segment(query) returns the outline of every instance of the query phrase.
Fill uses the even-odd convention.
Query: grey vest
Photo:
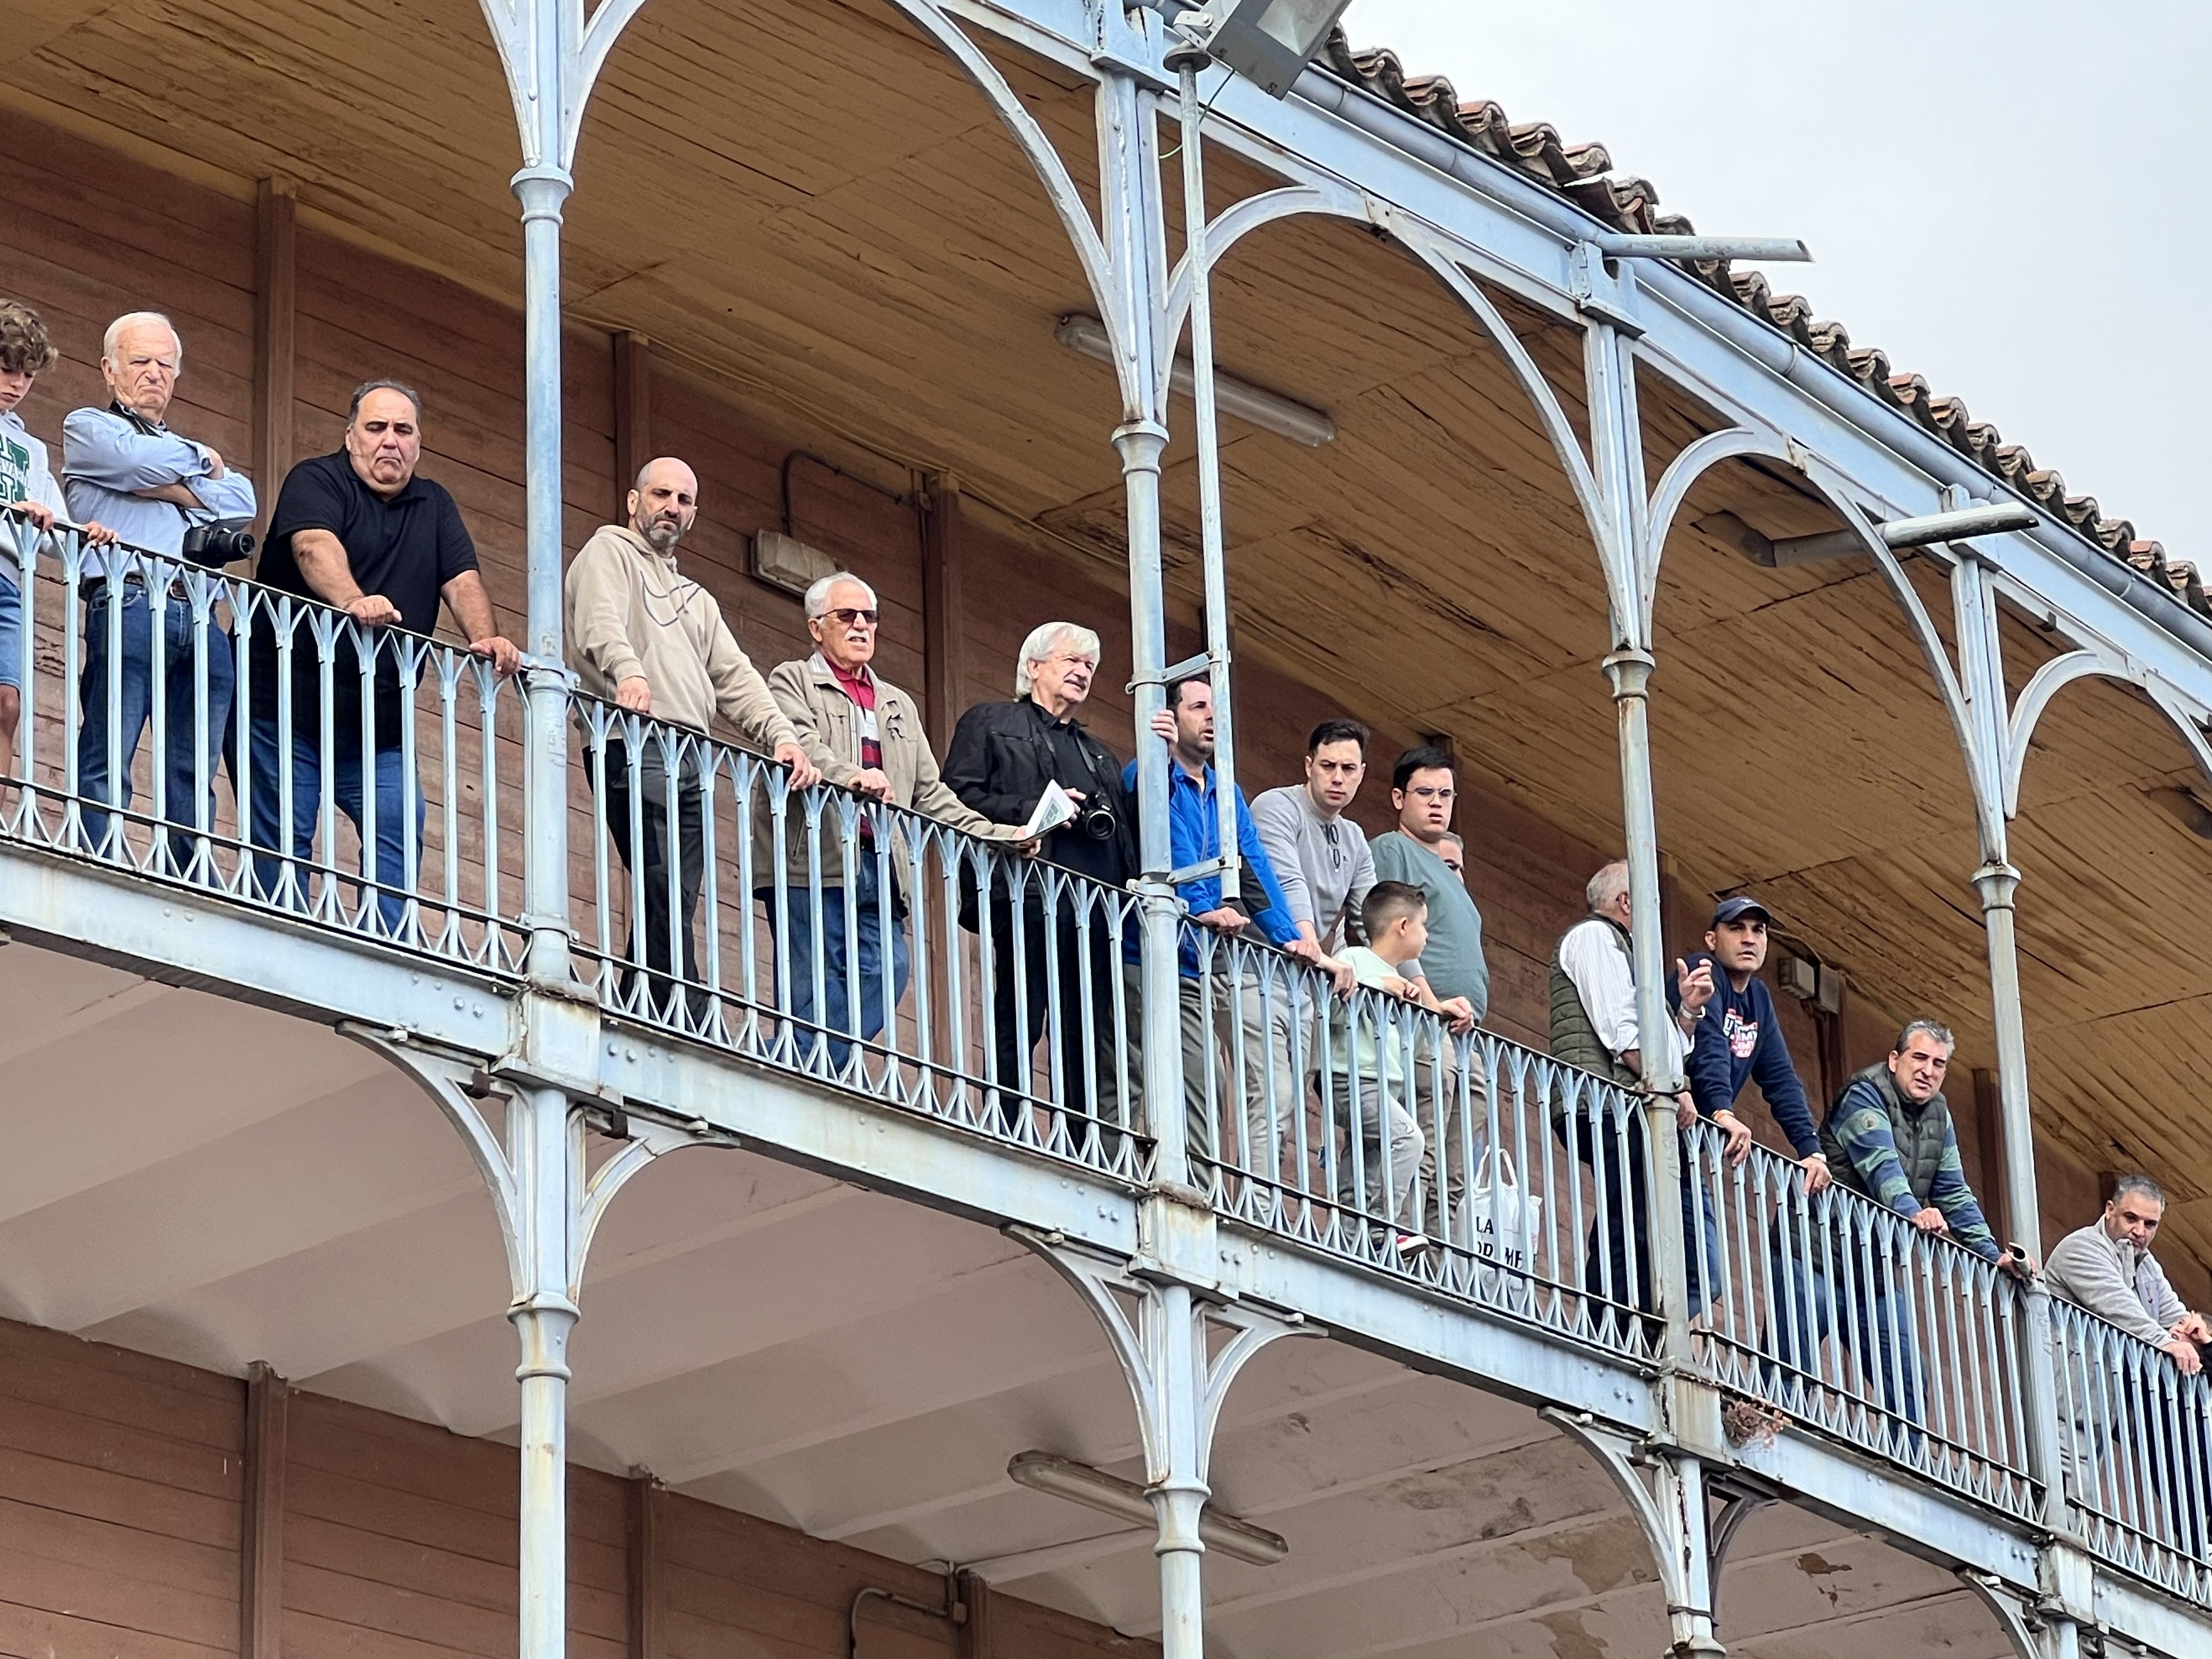
[[[1550,964],[1550,1052],[1554,1058],[1595,1073],[1623,1086],[1635,1087],[1640,1081],[1600,1039],[1573,981],[1562,965],[1559,946],[1556,946]],[[1621,954],[1632,959],[1630,933],[1609,918],[1597,918],[1605,923]]]
[[[1855,1075],[1831,1108],[1820,1130],[1820,1143],[1836,1182],[1867,1197],[1875,1198],[1846,1152],[1835,1129],[1851,1091],[1862,1083],[1869,1085],[1886,1108],[1899,1163],[1913,1197],[1926,1208],[1952,1125],[1944,1096],[1939,1092],[1924,1103],[1915,1107],[1897,1088],[1886,1062],[1878,1062]]]

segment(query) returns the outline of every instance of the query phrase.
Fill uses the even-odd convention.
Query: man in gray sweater
[[[2120,1179],[2100,1218],[2064,1237],[2052,1251],[2045,1273],[2050,1287],[2060,1295],[2166,1352],[2185,1376],[2194,1376],[2203,1369],[2198,1344],[2212,1343],[2212,1327],[2203,1314],[2188,1310],[2149,1251],[2165,1209],[2165,1194],[2154,1182],[2139,1175]]]

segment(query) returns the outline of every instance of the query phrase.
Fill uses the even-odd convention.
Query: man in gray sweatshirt
[[[2139,1175],[2120,1179],[2100,1218],[2064,1237],[2052,1250],[2045,1274],[2052,1291],[2167,1353],[2185,1376],[2197,1375],[2203,1367],[2197,1345],[2212,1342],[2212,1327],[2203,1314],[2188,1310],[2149,1251],[2165,1210],[2165,1194],[2154,1182]]]

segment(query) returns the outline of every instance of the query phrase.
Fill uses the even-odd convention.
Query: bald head
[[[663,456],[648,462],[640,471],[627,501],[632,527],[659,553],[671,553],[693,525],[696,514],[697,480],[692,470],[678,459]]]

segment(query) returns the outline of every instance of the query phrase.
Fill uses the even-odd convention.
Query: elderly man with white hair
[[[977,705],[963,714],[944,760],[944,780],[965,805],[994,823],[1025,824],[1051,783],[1077,799],[1081,814],[1042,838],[1042,860],[1113,890],[1121,890],[1139,868],[1133,805],[1124,792],[1121,759],[1075,718],[1092,687],[1102,651],[1097,634],[1077,623],[1053,621],[1033,629],[1018,653],[1013,700]],[[1061,1103],[1103,1121],[1121,1100],[1116,1083],[1115,1013],[1121,974],[1110,910],[1079,884],[1060,885],[1030,870],[1018,881],[1003,870],[991,884],[988,920],[993,954],[993,1045],[999,1081],[1023,1093],[1034,1093],[1030,1060],[1039,1038],[1051,1031]],[[962,924],[974,929],[984,920],[972,889],[963,890]],[[1010,1129],[1023,1121],[1019,1102],[1002,1099],[1001,1114]]]
[[[846,1067],[854,1040],[878,1037],[903,996],[909,975],[906,884],[913,843],[886,814],[862,809],[850,848],[844,842],[841,814],[825,811],[811,835],[796,813],[786,823],[785,908],[769,912],[787,937],[792,1012],[805,1025],[817,1020],[815,987],[818,963],[823,988],[818,1028],[836,1069]],[[1020,825],[996,823],[963,804],[942,779],[915,699],[873,668],[881,624],[880,602],[866,581],[842,571],[812,583],[804,600],[807,628],[817,647],[810,658],[783,662],[769,675],[769,690],[826,781],[887,806],[909,811],[983,839],[1018,840]],[[775,868],[768,818],[756,818],[756,871]]]
[[[153,611],[161,610],[163,717],[157,787],[160,814],[181,831],[213,826],[214,778],[228,730],[236,673],[233,643],[203,590],[197,616],[185,570],[193,563],[218,567],[250,552],[252,542],[191,533],[215,526],[243,530],[258,512],[254,486],[211,446],[180,436],[164,422],[181,373],[183,343],[167,316],[137,311],[114,319],[105,332],[100,368],[112,398],[107,407],[76,409],[64,422],[63,486],[71,516],[81,524],[98,520],[125,543],[174,562],[128,572],[131,580],[105,580],[89,563],[82,589],[87,603],[78,760],[80,792],[87,800],[128,809],[131,758],[151,717],[155,667]],[[88,807],[82,817],[87,838],[95,850],[119,851],[111,814]],[[172,830],[163,840],[167,859],[180,875],[191,870],[197,838]]]
[[[698,483],[691,467],[665,456],[647,463],[627,498],[628,524],[599,528],[580,550],[565,575],[567,646],[584,690],[633,714],[706,733],[718,714],[746,744],[788,767],[793,788],[812,786],[820,775],[762,677],[735,640],[713,594],[678,573],[675,550],[696,521]],[[680,956],[682,978],[693,988],[683,1001],[693,1025],[702,1024],[711,1012],[702,990],[693,920],[704,877],[702,775],[694,750],[670,774],[661,744],[647,741],[635,757],[619,737],[606,743],[603,773],[592,780],[603,796],[608,830],[626,869],[635,871],[643,891],[641,913],[631,917],[630,969],[625,970],[625,999],[640,964],[648,975],[647,1012],[678,1018],[669,981]],[[681,910],[671,912],[671,872],[674,872]],[[641,845],[632,842],[633,811],[641,827]]]

